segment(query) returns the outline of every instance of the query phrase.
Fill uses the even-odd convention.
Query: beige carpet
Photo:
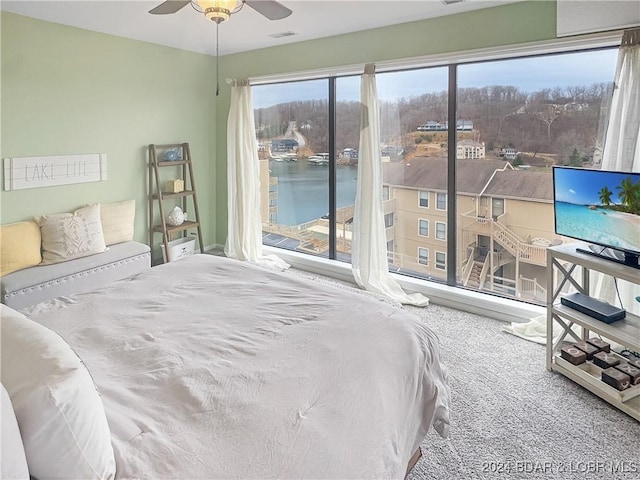
[[[412,480],[427,479],[640,479],[640,423],[558,373],[548,372],[545,368],[545,347],[519,338],[502,331],[503,322],[435,305],[422,308],[402,307],[420,317],[440,338],[443,360],[448,367],[452,392],[452,422],[449,439],[443,440],[434,432],[429,433],[422,446],[423,456],[408,478]],[[353,285],[291,268],[288,273],[360,291]]]

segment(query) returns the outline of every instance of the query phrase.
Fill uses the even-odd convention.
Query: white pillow
[[[1,324],[0,341],[0,361],[2,382],[10,396],[21,433],[30,474],[40,480],[55,479],[112,479],[115,475],[115,461],[110,432],[102,402],[88,370],[71,348],[59,335],[7,306],[0,303]]]
[[[10,398],[3,385],[0,385],[1,433],[0,446],[1,455],[0,472],[0,478],[5,479],[29,479],[29,474],[22,439],[13,409]]]
[[[42,264],[51,264],[100,253],[106,250],[100,217],[100,205],[96,204],[81,208],[72,213],[65,213],[39,216],[35,218],[41,230],[42,242]]]
[[[100,214],[105,243],[107,246],[132,240],[134,235],[135,205],[135,199],[125,201],[100,205]]]

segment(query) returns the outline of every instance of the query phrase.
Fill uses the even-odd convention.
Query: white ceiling
[[[466,0],[448,5],[442,0],[280,0],[283,4],[293,10],[293,14],[282,20],[270,21],[247,6],[219,26],[221,55],[313,39],[362,30],[448,15],[517,2],[522,0]],[[215,25],[188,5],[172,15],[152,15],[147,12],[164,0],[132,1],[113,0],[91,1],[84,0],[50,1],[23,0],[17,1],[3,0],[0,4],[2,10],[53,22],[211,55],[215,55]],[[289,31],[296,32],[295,36],[273,39],[270,35]]]

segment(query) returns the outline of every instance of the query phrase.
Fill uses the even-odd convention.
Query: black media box
[[[625,318],[626,312],[625,310],[611,305],[607,303],[590,297],[581,293],[575,293],[561,298],[561,303],[564,305],[574,309],[603,322],[608,324]]]

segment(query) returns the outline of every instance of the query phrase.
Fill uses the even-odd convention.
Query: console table
[[[577,251],[578,242],[547,248],[547,332],[546,365],[548,370],[559,372],[639,421],[640,421],[640,384],[619,392],[601,380],[602,369],[589,361],[576,366],[563,359],[560,355],[560,349],[564,341],[577,341],[589,339],[590,334],[598,336],[636,352],[640,352],[640,317],[627,312],[626,318],[610,324],[605,323],[561,304],[560,299],[562,289],[568,283],[584,295],[591,295],[589,280],[589,271],[595,271],[631,282],[636,285],[640,285],[640,270]],[[553,342],[555,327],[562,328],[557,342]],[[580,326],[581,335],[571,330],[574,325]]]

